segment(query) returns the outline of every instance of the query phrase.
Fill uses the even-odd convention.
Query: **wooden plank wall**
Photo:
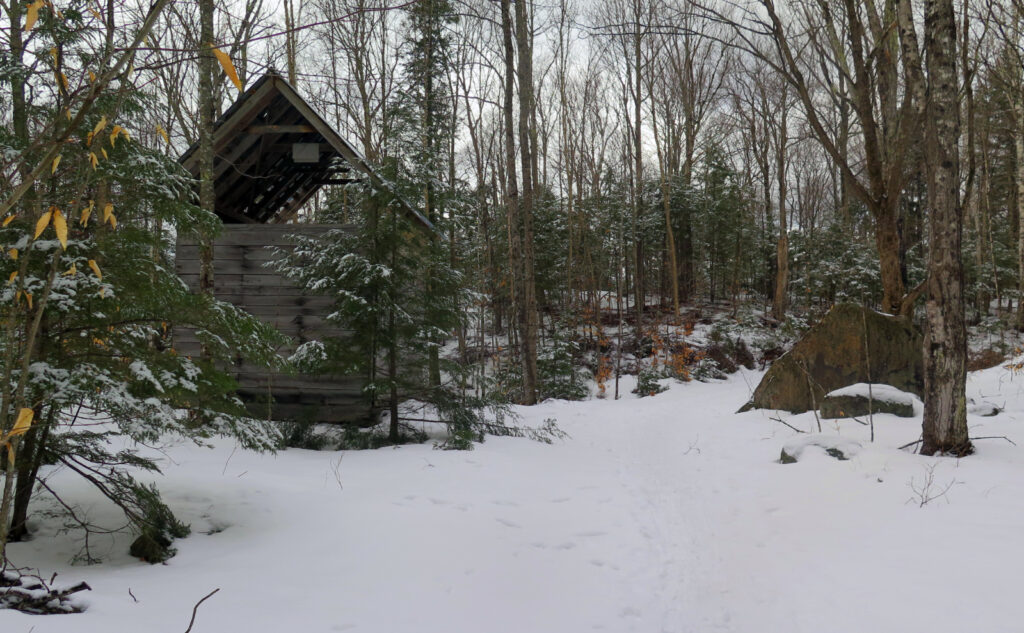
[[[339,225],[287,224],[233,224],[224,226],[214,245],[214,292],[218,298],[241,307],[291,337],[294,343],[279,350],[282,355],[289,356],[299,344],[325,336],[344,334],[324,319],[333,305],[329,298],[305,293],[292,282],[265,265],[275,257],[271,247],[289,247],[288,235],[316,235],[330,229],[347,228]],[[366,381],[361,377],[328,378],[305,375],[287,375],[250,366],[240,357],[229,370],[239,383],[239,394],[253,415],[278,419],[308,419],[338,423],[366,420],[371,409],[360,393]],[[176,252],[176,271],[194,292],[198,292],[199,268],[198,247],[195,241],[179,237]],[[176,349],[182,354],[199,355],[199,343],[192,331],[179,328],[174,333]]]

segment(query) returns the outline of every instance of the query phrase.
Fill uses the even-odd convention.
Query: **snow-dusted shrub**
[[[277,430],[251,418],[234,394],[235,382],[216,367],[242,357],[256,366],[274,364],[281,336],[240,309],[204,295],[194,295],[174,272],[171,230],[215,233],[218,219],[190,204],[193,181],[175,160],[132,142],[115,122],[139,107],[138,97],[127,92],[113,101],[101,100],[94,115],[83,122],[81,134],[92,138],[91,151],[86,143],[69,145],[31,204],[18,206],[0,228],[0,274],[10,282],[0,290],[0,377],[0,434],[12,429],[16,418],[29,422],[2,453],[8,479],[16,484],[6,489],[0,526],[10,519],[10,537],[24,538],[34,483],[54,463],[81,475],[123,510],[133,531],[169,539],[184,533],[154,488],[135,481],[133,472],[159,472],[157,461],[141,455],[135,446],[160,444],[168,435],[199,442],[224,434],[253,449],[273,449]],[[192,328],[207,350],[208,358],[193,358],[174,349],[174,328]],[[103,147],[102,160],[88,158]],[[80,517],[72,522],[89,528]]]

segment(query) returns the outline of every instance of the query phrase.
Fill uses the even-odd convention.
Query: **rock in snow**
[[[762,379],[749,402],[741,411],[751,408],[778,409],[798,413],[814,409],[820,404],[826,393],[845,386],[866,381],[885,383],[913,393],[923,393],[923,375],[921,351],[921,335],[908,319],[882,314],[853,304],[841,304],[836,306],[788,352],[776,361]]]
[[[809,447],[820,449],[826,454],[841,461],[847,460],[854,456],[861,450],[862,446],[859,442],[834,435],[816,434],[797,436],[786,442],[782,449],[779,462],[783,464],[789,464],[798,462]]]
[[[886,384],[876,384],[858,383],[827,393],[821,404],[821,417],[829,419],[856,417],[871,414],[887,413],[902,417],[915,417],[915,403],[920,401],[913,395]]]

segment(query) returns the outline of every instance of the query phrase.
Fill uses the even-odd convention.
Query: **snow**
[[[837,397],[848,396],[868,398],[869,394],[872,399],[882,402],[886,402],[900,405],[923,406],[919,398],[915,395],[898,389],[890,385],[874,383],[869,386],[868,383],[857,383],[829,392],[826,397]]]
[[[830,450],[838,451],[845,459],[850,459],[862,450],[862,445],[857,441],[837,436],[833,434],[808,434],[795,437],[785,443],[782,450],[794,460],[801,460],[808,448],[821,449],[819,453],[826,454]]]
[[[6,632],[184,632],[196,602],[217,587],[221,590],[199,607],[193,632],[343,631],[441,633],[710,632],[1019,631],[1024,612],[1016,576],[1024,561],[1024,449],[1002,440],[979,440],[976,455],[961,460],[918,456],[896,448],[919,437],[920,424],[886,417],[875,420],[876,442],[870,443],[867,428],[852,420],[823,421],[823,432],[863,447],[848,462],[817,456],[787,466],[777,463],[781,447],[799,435],[766,410],[735,414],[762,374],[743,371],[723,382],[678,384],[656,396],[578,402],[551,401],[521,411],[527,424],[553,417],[572,438],[550,445],[512,438],[491,438],[471,452],[435,451],[428,444],[346,453],[293,450],[262,456],[221,441],[210,450],[184,443],[164,449],[160,486],[166,500],[194,530],[166,565],[149,566],[127,556],[130,535],[95,535],[89,546],[102,565],[71,566],[82,542],[51,518],[36,524],[36,539],[11,546],[10,557],[70,585],[83,579],[91,585],[84,614],[40,617],[0,611],[0,630]],[[1000,367],[971,375],[967,393],[976,401],[1006,402],[996,417],[968,416],[973,436],[1006,435],[1017,441],[1024,410],[1020,377]],[[49,482],[99,524],[117,525],[117,515],[68,473],[58,472]],[[803,431],[817,432],[813,412],[782,418]]]

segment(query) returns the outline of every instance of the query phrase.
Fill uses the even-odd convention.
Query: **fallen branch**
[[[776,421],[782,424],[799,433],[805,433],[807,432],[795,427],[781,419],[782,418],[777,416],[775,417],[770,417],[771,420]]]
[[[193,607],[191,620],[185,633],[191,633],[199,606],[208,599],[218,592],[219,592],[220,588],[216,588],[211,592],[198,601]]]
[[[1015,446],[1017,445],[1015,442],[1006,436],[980,436],[978,437],[970,437],[968,441],[973,441],[993,439],[1001,439],[1006,441]],[[897,448],[900,450],[922,443],[924,439],[919,439],[903,445]]]
[[[68,588],[57,590],[52,588],[44,581],[36,575],[22,575],[18,572],[4,572],[0,576],[0,609],[7,608],[35,615],[80,612],[81,608],[66,601],[72,594],[92,589],[87,583],[81,582]]]
[[[968,439],[971,441],[983,440],[992,439],[1002,439],[1006,441],[1015,446],[1016,446],[1016,443],[1006,436],[983,436],[979,437],[972,437]]]

